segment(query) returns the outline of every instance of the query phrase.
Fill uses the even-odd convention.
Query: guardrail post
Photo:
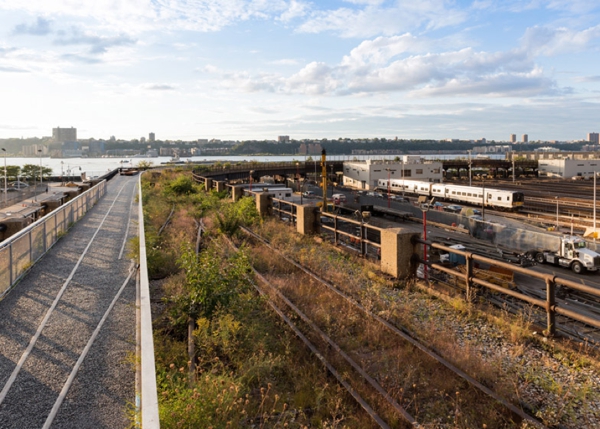
[[[548,277],[546,280],[546,301],[547,323],[547,329],[546,336],[554,336],[556,332],[556,312],[555,314],[556,297],[555,293],[556,289],[556,284],[553,278]]]
[[[44,254],[47,250],[47,241],[46,243],[47,237],[47,229],[46,224],[47,226],[47,221],[43,222],[43,252]]]
[[[10,286],[12,286],[13,282],[14,275],[13,272],[13,250],[12,241],[9,245],[9,271],[10,273],[9,278],[10,282]]]
[[[338,216],[335,216],[334,219],[334,244],[337,245],[339,244],[338,224],[337,217]]]
[[[466,264],[465,279],[466,289],[465,294],[466,292],[465,298],[467,302],[471,302],[471,292],[473,285],[472,281],[473,273],[473,267],[474,261],[471,253],[466,255]]]
[[[364,240],[365,240],[366,236],[364,229],[364,227],[361,222],[360,229],[360,250],[361,256],[366,256],[367,251],[366,250],[367,246]]]

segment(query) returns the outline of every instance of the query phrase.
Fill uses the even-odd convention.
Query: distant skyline
[[[274,139],[279,135],[301,138],[375,137],[417,139],[481,139],[508,141],[510,134],[528,134],[530,140],[578,140],[600,130],[600,2],[587,0],[421,1],[359,0],[335,1],[269,0],[146,0],[75,2],[64,0],[0,0],[0,94],[0,138],[50,136],[53,127],[76,127],[81,139],[140,138],[154,132],[158,140],[212,138],[227,140]]]

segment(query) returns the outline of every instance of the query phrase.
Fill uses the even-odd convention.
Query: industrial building
[[[566,158],[564,159],[540,159],[538,173],[540,177],[559,177],[567,179],[579,178],[586,179],[593,177],[594,173],[600,172],[600,159],[576,159]]]
[[[350,161],[343,164],[343,185],[356,189],[367,190],[371,190],[376,188],[379,179],[394,179],[421,180],[439,183],[443,180],[442,162],[427,161],[418,156],[412,156],[404,155],[400,161],[380,160]]]

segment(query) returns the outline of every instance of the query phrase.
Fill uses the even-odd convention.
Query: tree
[[[7,166],[7,176],[8,180],[12,181],[16,181],[20,175],[21,169],[19,166],[14,166],[11,165]]]
[[[179,266],[185,272],[184,292],[177,300],[180,316],[187,318],[188,334],[188,352],[190,363],[190,375],[195,374],[195,347],[193,334],[196,327],[196,322],[200,317],[210,319],[219,306],[226,306],[237,293],[239,288],[245,285],[247,281],[247,274],[251,269],[246,255],[241,251],[228,259],[221,257],[214,248],[208,248],[197,255],[191,243],[185,243],[182,249],[182,254],[178,261]]]
[[[36,181],[40,179],[40,169],[43,177],[48,177],[52,173],[52,169],[47,167],[41,167],[41,169],[39,165],[29,164],[25,164],[21,169],[21,175],[31,180],[36,180]]]

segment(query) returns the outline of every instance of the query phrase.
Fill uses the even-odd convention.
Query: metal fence
[[[426,262],[431,270],[436,270],[446,274],[456,279],[461,279],[466,299],[471,300],[473,296],[473,290],[477,287],[488,289],[493,292],[511,296],[545,311],[547,315],[546,330],[549,334],[556,334],[556,315],[562,315],[574,320],[584,323],[596,328],[600,328],[600,319],[582,314],[576,311],[570,310],[556,301],[557,286],[563,286],[600,298],[600,291],[592,287],[588,286],[550,274],[541,273],[525,268],[520,267],[483,256],[455,249],[439,244],[418,239],[416,242],[450,253],[462,256],[465,260],[464,271],[458,271],[450,267],[436,263]],[[481,278],[474,269],[477,262],[491,265],[502,268],[508,272],[518,273],[541,280],[545,283],[546,287],[545,297],[542,299],[533,297],[519,291],[492,282],[488,279]],[[418,254],[419,262],[425,262]]]
[[[107,183],[105,180],[23,229],[0,244],[0,298],[6,294],[19,280],[35,262],[41,258],[76,221],[83,217],[106,192]]]

